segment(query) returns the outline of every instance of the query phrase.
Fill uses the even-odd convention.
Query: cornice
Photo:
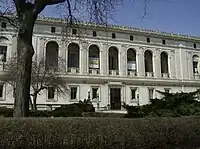
[[[200,37],[188,35],[181,34],[175,33],[164,32],[157,30],[151,30],[142,28],[128,27],[129,26],[116,25],[112,24],[106,25],[94,23],[81,21],[77,21],[76,24],[83,25],[83,26],[96,27],[104,28],[115,29],[121,31],[138,32],[136,33],[150,34],[159,36],[168,37],[175,39],[189,40],[193,40],[200,41]],[[70,22],[66,19],[50,17],[38,17],[37,21],[40,21],[52,23],[60,23],[67,24]]]

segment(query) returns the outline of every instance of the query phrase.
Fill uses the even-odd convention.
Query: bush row
[[[194,149],[200,146],[200,117],[183,117],[179,118],[156,118],[136,119],[96,118],[29,118],[25,119],[3,118],[0,119],[0,148],[5,149],[17,149],[21,148],[26,149],[34,148],[49,149],[98,149],[148,149]]]
[[[56,110],[50,111],[38,111],[34,112],[30,111],[29,114],[30,117],[79,117],[83,115],[83,112],[89,112],[87,113],[94,112],[95,112],[95,109],[92,104],[82,103],[73,103],[75,104],[65,105],[60,107],[55,109]],[[9,108],[0,108],[0,116],[7,117],[12,117],[13,115],[13,109]]]
[[[141,106],[131,106],[125,105],[125,109],[126,108],[128,112],[129,113],[125,116],[131,118],[131,117],[135,118],[144,117],[172,117],[189,116],[193,115],[194,116],[200,116],[200,102],[196,100],[196,94],[200,92],[199,91],[198,89],[197,91],[188,93],[182,93],[184,92],[178,93],[168,93],[157,91],[160,93],[164,95],[164,97],[160,99],[152,99],[150,100],[150,104]]]

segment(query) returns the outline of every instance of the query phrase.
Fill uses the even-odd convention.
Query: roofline
[[[167,32],[163,32],[158,30],[154,30],[139,28],[125,26],[119,25],[109,24],[107,25],[94,23],[81,21],[77,21],[76,23],[84,26],[88,26],[88,25],[92,27],[98,27],[105,28],[114,29],[122,31],[126,31],[142,33],[147,34],[152,34],[160,36],[164,36],[174,38],[178,38],[184,40],[196,40],[200,41],[200,37],[196,36],[187,35],[183,34],[173,33]],[[43,17],[39,16],[37,20],[39,21],[43,21],[55,23],[55,22],[60,23],[68,23],[70,22],[66,19],[51,17]]]
[[[85,26],[95,27],[106,28],[116,30],[130,32],[134,32],[146,34],[152,34],[158,36],[165,36],[167,38],[176,38],[182,40],[191,40],[200,41],[200,37],[198,36],[193,36],[184,34],[180,34],[171,32],[164,32],[157,30],[153,30],[141,28],[131,27],[121,25],[107,24],[101,24],[89,22],[80,21],[76,21],[75,24],[77,24]],[[69,23],[69,20],[61,18],[51,17],[46,17],[40,16],[37,19],[37,21],[39,21],[53,23],[60,23],[65,24]],[[15,15],[7,15],[6,16],[12,17],[14,16],[15,18]]]

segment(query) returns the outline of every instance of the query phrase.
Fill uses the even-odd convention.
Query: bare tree
[[[38,61],[33,61],[32,64],[31,82],[31,86],[32,90],[30,92],[29,96],[30,96],[29,100],[31,105],[31,109],[34,111],[38,110],[37,109],[37,103],[36,105],[38,95],[44,90],[49,88],[50,87],[54,89],[58,95],[67,95],[69,92],[66,81],[61,77],[60,76],[60,71],[61,73],[64,67],[65,67],[64,62],[65,61],[60,58],[58,60],[59,67],[47,67],[44,60],[43,59]],[[16,82],[17,77],[15,77],[17,72],[17,59],[16,57],[12,57],[8,62],[5,67],[6,72],[7,76],[3,81],[11,85],[13,88],[14,98],[16,95]]]
[[[34,52],[32,41],[33,28],[39,14],[44,10],[46,6],[53,5],[63,8],[65,13],[65,17],[69,19],[71,23],[77,17],[72,14],[85,14],[86,18],[89,18],[91,22],[96,22],[100,23],[101,22],[105,23],[108,17],[110,17],[113,15],[114,9],[117,4],[120,0],[0,0],[0,6],[4,6],[2,8],[4,12],[12,12],[12,13],[16,12],[16,15],[13,20],[9,18],[3,13],[2,13],[0,18],[8,19],[11,24],[16,24],[17,30],[17,63],[16,84],[17,88],[16,89],[16,94],[14,104],[14,111],[13,115],[16,117],[21,117],[28,116],[29,106],[30,89],[31,81],[32,59]],[[58,10],[61,11],[61,9]],[[58,4],[63,4],[61,5]]]

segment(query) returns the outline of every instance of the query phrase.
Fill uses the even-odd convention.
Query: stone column
[[[162,77],[161,76],[161,56],[160,58],[161,54],[160,56],[161,52],[161,49],[153,49],[153,68],[155,76],[154,74],[154,76],[158,78]]]
[[[110,74],[109,73],[108,66],[108,47],[109,45],[105,43],[103,43],[102,45],[101,58],[100,60],[101,64],[100,65],[101,69],[100,67],[101,71],[101,74],[106,75]]]
[[[191,52],[187,52],[187,63],[188,67],[187,65],[188,69],[188,75],[190,80],[194,78],[193,69],[192,55],[192,53]],[[199,70],[199,69],[198,68],[198,70]]]
[[[64,42],[62,40],[59,45],[59,48],[58,52],[59,50],[58,56],[58,60],[59,68],[62,72],[66,72],[67,71],[66,66],[66,47]]]
[[[122,75],[127,75],[127,46],[125,45],[121,45],[121,48],[119,50],[119,74]]]
[[[146,50],[142,47],[138,47],[136,48],[137,54],[136,53],[137,57],[136,55],[137,66],[138,76],[143,77],[145,76],[145,70],[144,55],[144,50]]]
[[[81,42],[80,54],[79,61],[80,73],[83,74],[87,74],[88,72],[88,53],[89,55],[88,50],[88,42],[84,41],[86,42]]]
[[[169,63],[168,61],[169,65],[169,70],[170,78],[174,78],[172,79],[176,78],[176,74],[175,69],[176,68],[175,65],[175,50],[171,50],[169,54]]]
[[[39,48],[37,54],[37,60],[39,61],[43,59],[45,60],[46,58],[45,53],[46,55],[46,43],[47,39],[43,37],[40,37],[39,42]]]

